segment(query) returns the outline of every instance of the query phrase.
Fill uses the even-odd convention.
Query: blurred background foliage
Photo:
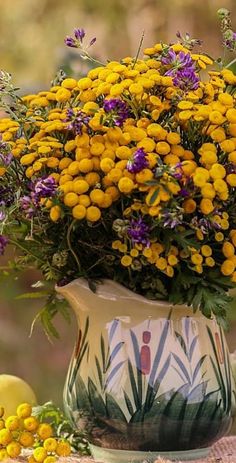
[[[103,61],[136,54],[142,31],[145,30],[144,46],[149,46],[161,40],[167,42],[174,40],[176,31],[188,32],[194,37],[204,39],[204,50],[215,58],[222,54],[221,39],[216,11],[222,6],[231,10],[234,29],[236,28],[236,17],[235,0],[155,0],[14,0],[7,2],[0,0],[0,68],[13,74],[15,84],[21,88],[22,93],[29,93],[49,87],[51,81],[58,70],[62,68],[75,75],[84,74],[87,70],[88,63],[80,60],[76,51],[66,48],[64,44],[64,36],[72,34],[74,27],[83,27],[87,33],[88,40],[96,36],[97,41],[92,50],[93,56]],[[56,322],[62,338],[53,345],[49,343],[40,326],[36,325],[33,335],[29,338],[31,323],[43,301],[27,300],[19,301],[15,299],[18,294],[29,291],[32,283],[40,277],[37,273],[27,273],[17,280],[0,278],[0,373],[14,374],[22,377],[32,385],[40,403],[52,399],[58,404],[62,404],[62,389],[76,333],[76,329],[72,314],[72,322],[68,326],[59,316]],[[236,310],[232,304],[230,312],[231,322],[228,337],[231,352],[236,349],[236,322],[234,322]],[[11,254],[0,258],[0,265],[4,265]]]

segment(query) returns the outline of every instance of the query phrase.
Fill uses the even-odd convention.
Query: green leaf
[[[32,292],[21,294],[15,297],[16,300],[27,299],[36,299],[48,297],[49,293],[48,291],[40,291],[36,292]]]
[[[149,201],[150,206],[151,205],[154,204],[154,203],[158,197],[160,189],[161,188],[156,188],[154,192],[153,192]]]

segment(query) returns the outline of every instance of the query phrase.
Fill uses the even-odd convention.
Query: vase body
[[[57,289],[69,302],[76,314],[79,328],[78,337],[68,372],[64,393],[64,400],[66,412],[76,427],[85,431],[95,457],[105,462],[140,462],[147,458],[154,461],[158,455],[162,454],[170,458],[189,459],[205,455],[210,445],[228,432],[231,425],[235,406],[235,391],[228,351],[222,330],[214,319],[208,320],[200,312],[194,313],[188,306],[173,306],[166,302],[149,300],[132,292],[115,282],[107,280],[98,285],[96,293],[91,292],[85,279],[79,279]]]

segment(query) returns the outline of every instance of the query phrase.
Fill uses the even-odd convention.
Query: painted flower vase
[[[206,319],[199,310],[196,314],[188,306],[172,306],[169,302],[147,300],[113,281],[107,280],[97,286],[96,294],[91,291],[86,280],[78,279],[64,286],[57,288],[58,293],[64,296],[75,311],[79,326],[78,337],[69,369],[64,392],[64,400],[66,412],[76,427],[85,431],[95,460],[107,463],[139,463],[145,460],[152,462],[160,455],[167,458],[180,460],[201,458],[207,455],[212,444],[227,433],[231,427],[235,406],[235,391],[228,351],[223,332],[215,320]]]

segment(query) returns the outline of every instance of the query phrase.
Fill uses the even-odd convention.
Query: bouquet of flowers
[[[229,298],[228,289],[236,285],[236,75],[219,61],[213,70],[213,61],[206,53],[192,50],[201,45],[200,41],[177,33],[177,42],[172,44],[158,43],[144,50],[145,58],[131,57],[98,64],[79,80],[59,75],[48,90],[19,98],[8,73],[1,72],[0,81],[2,106],[9,115],[0,120],[1,143],[0,148],[0,255],[8,243],[18,248],[14,265],[10,264],[11,270],[35,267],[41,270],[44,279],[61,286],[78,277],[86,277],[93,291],[101,278],[112,278],[147,298],[168,300],[176,304],[187,304],[195,310],[199,309],[208,317],[214,314],[220,319],[224,319]],[[236,35],[231,29],[229,13],[224,9],[219,11],[225,47],[232,51],[236,51]],[[88,46],[84,46],[85,34],[84,29],[76,29],[73,37],[67,37],[65,41],[69,47],[79,48],[82,58],[89,59]],[[53,293],[46,307],[48,319],[58,310]]]

